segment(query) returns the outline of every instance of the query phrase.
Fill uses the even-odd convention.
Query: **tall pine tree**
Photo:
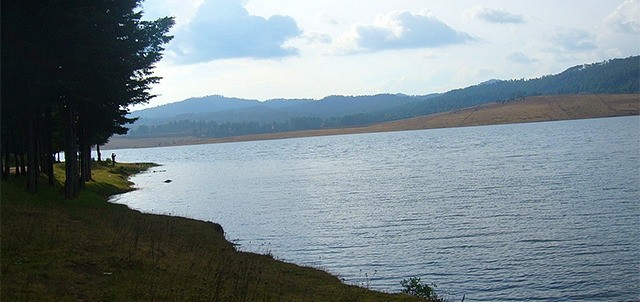
[[[28,175],[27,190],[36,191],[38,171],[50,172],[54,145],[61,146],[65,154],[66,170],[65,197],[72,198],[76,197],[83,182],[91,179],[91,146],[104,142],[110,135],[127,133],[124,125],[133,121],[126,117],[130,105],[146,102],[153,97],[149,92],[150,85],[159,81],[153,74],[154,64],[162,58],[163,45],[173,38],[167,34],[174,20],[167,17],[152,21],[143,21],[139,0],[78,0],[38,1],[3,0],[2,5],[2,75],[2,147],[3,165],[10,165],[9,156],[26,154]],[[52,137],[53,129],[60,129],[60,137]]]

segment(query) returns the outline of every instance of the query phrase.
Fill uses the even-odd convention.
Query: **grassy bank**
[[[94,168],[94,181],[90,182],[77,200],[65,200],[60,193],[63,167],[57,166],[58,185],[51,187],[41,182],[38,194],[32,195],[25,193],[24,179],[13,177],[1,183],[1,271],[0,280],[2,301],[274,301],[415,301],[420,299],[402,294],[390,295],[344,284],[336,277],[322,271],[277,261],[270,256],[239,252],[225,239],[220,224],[167,216],[144,214],[106,201],[108,196],[131,190],[127,177],[148,168],[151,164],[117,164],[115,168],[99,165]]]

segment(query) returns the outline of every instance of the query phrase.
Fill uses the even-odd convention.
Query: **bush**
[[[429,301],[437,301],[441,302],[445,300],[438,297],[434,289],[436,286],[434,283],[432,287],[428,285],[422,284],[420,277],[410,277],[412,278],[402,280],[400,283],[403,288],[402,292],[410,295],[419,297],[425,299]]]

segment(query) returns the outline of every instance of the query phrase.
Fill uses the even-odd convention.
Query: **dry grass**
[[[594,118],[633,115],[638,115],[640,110],[640,100],[638,95],[563,95],[561,96],[545,96],[531,97],[502,104],[492,103],[472,108],[400,121],[392,123],[371,126],[370,129],[422,129],[456,127],[534,122]]]
[[[2,181],[1,204],[1,301],[417,301],[413,297],[380,293],[341,283],[338,278],[322,271],[277,261],[270,256],[239,252],[225,239],[221,226],[215,223],[158,215],[143,214],[123,206],[106,202],[105,196],[130,190],[126,176],[149,166],[145,165],[118,164],[115,169],[98,165],[94,171],[95,181],[90,183],[77,200],[63,200],[60,185],[50,187],[43,185],[35,196],[25,193],[23,179],[13,177]]]

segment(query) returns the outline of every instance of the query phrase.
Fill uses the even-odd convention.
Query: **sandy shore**
[[[360,127],[298,131],[281,133],[250,135],[222,138],[171,137],[134,139],[123,137],[113,137],[110,142],[103,146],[103,150],[112,149],[135,148],[217,143],[263,140],[318,136],[348,134],[414,130],[457,127],[535,122],[578,119],[636,115],[640,115],[640,94],[616,94],[612,95],[566,95],[530,97],[507,103],[491,103],[479,106],[437,114]]]

